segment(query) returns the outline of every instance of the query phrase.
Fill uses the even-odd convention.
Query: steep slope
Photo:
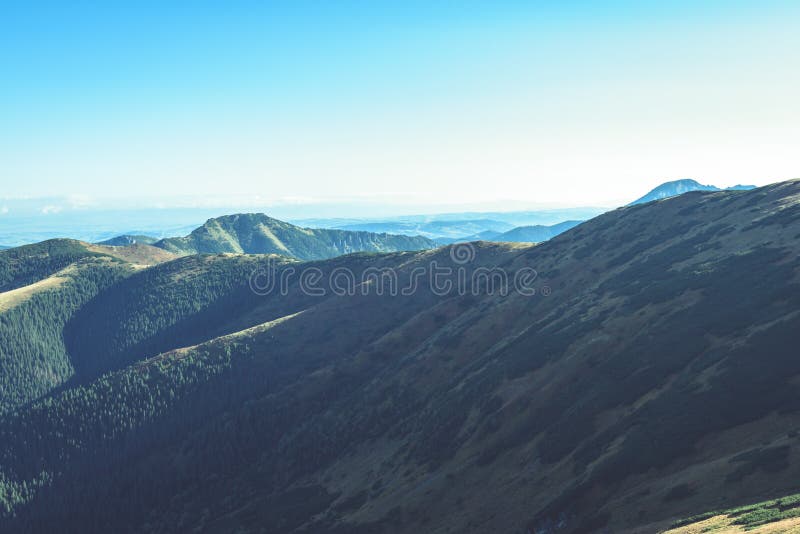
[[[712,185],[704,185],[692,179],[682,179],[664,183],[655,188],[642,197],[632,202],[631,205],[634,205],[672,197],[693,191],[721,191],[722,189]],[[746,185],[737,185],[726,189],[729,190],[747,190],[754,189],[756,186]]]
[[[427,238],[340,230],[303,228],[259,214],[238,214],[211,219],[187,236],[178,238],[169,238],[158,241],[154,245],[177,254],[221,253],[278,254],[303,260],[322,259],[355,252],[386,252],[435,248],[435,243]]]
[[[75,377],[76,366],[80,364],[68,351],[64,341],[65,328],[75,314],[102,292],[148,265],[166,261],[176,256],[161,249],[140,245],[128,247],[109,247],[62,239],[56,239],[0,252],[0,355],[0,412],[17,407],[55,389]]]
[[[9,250],[0,253],[0,263],[3,285],[0,294],[0,412],[10,410],[49,392],[60,386],[73,376],[74,368],[63,341],[63,327],[76,311],[100,292],[133,271],[133,267],[115,258],[89,250],[84,243],[66,240],[55,240]]]
[[[1,527],[23,531],[79,531],[428,532],[614,532],[651,525],[792,493],[800,470],[800,393],[796,335],[800,323],[800,184],[796,180],[751,191],[695,193],[609,212],[537,246],[479,243],[421,252],[347,256],[321,262],[276,264],[270,276],[290,279],[272,289],[228,308],[214,327],[189,326],[188,347],[170,349],[168,338],[183,335],[177,327],[151,355],[97,379],[62,391],[0,418],[0,496],[7,511]],[[508,294],[493,286],[491,273],[518,283]],[[418,273],[443,272],[450,285]],[[166,299],[195,298],[180,289]],[[303,273],[311,273],[317,284],[302,283]],[[152,283],[156,295],[169,286]]]
[[[186,257],[138,272],[110,288],[82,308],[64,328],[64,339],[70,353],[76,355],[74,364],[79,375],[84,378],[96,376],[171,349],[204,341],[226,332],[223,324],[262,301],[250,290],[250,274],[269,258],[258,256],[202,255]],[[277,265],[291,264],[291,260],[277,256],[271,260]]]

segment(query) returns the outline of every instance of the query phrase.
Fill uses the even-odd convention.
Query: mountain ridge
[[[574,220],[546,226],[542,225],[524,226],[515,228],[506,232],[500,234],[495,237],[496,241],[524,242],[539,242],[548,240],[585,222]]]
[[[428,238],[330,229],[316,229],[302,228],[259,213],[229,215],[210,219],[187,236],[175,238],[167,238],[154,242],[153,246],[181,255],[203,253],[281,254],[303,260],[322,259],[355,252],[387,252],[433,248],[437,245]]]
[[[744,192],[702,192],[611,211],[536,246],[478,242],[424,251],[357,255],[276,265],[277,274],[306,266],[328,275],[347,269],[357,277],[390,268],[404,288],[417,270],[435,265],[466,269],[466,277],[497,267],[514,280],[523,269],[536,269],[535,295],[493,292],[484,277],[477,291],[433,291],[425,285],[409,295],[357,290],[309,295],[296,280],[279,293],[253,295],[245,275],[260,259],[254,256],[191,256],[137,271],[82,307],[87,315],[70,323],[101,348],[129,330],[142,352],[126,354],[116,369],[28,404],[0,418],[1,498],[17,515],[0,519],[1,526],[19,530],[94,527],[158,531],[185,529],[287,532],[554,532],[620,531],[792,493],[800,467],[800,411],[794,338],[800,304],[800,182],[792,181]],[[173,295],[195,295],[173,312]],[[106,317],[117,329],[104,328],[91,317]],[[89,354],[72,346],[71,355]]]
[[[112,238],[97,242],[98,245],[117,246],[127,246],[137,244],[151,245],[160,239],[145,235],[122,234]]]

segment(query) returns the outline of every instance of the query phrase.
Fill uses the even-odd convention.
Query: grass
[[[52,276],[32,284],[0,293],[0,312],[3,312],[20,304],[31,298],[35,294],[41,291],[57,287],[66,280],[64,277],[56,276]]]
[[[130,263],[143,266],[149,266],[175,259],[177,255],[165,250],[145,244],[136,244],[125,246],[112,246],[87,244],[85,249],[96,253],[111,256]]]
[[[697,532],[724,532],[761,531],[760,527],[780,522],[787,522],[787,527],[796,526],[792,520],[800,517],[800,493],[781,498],[724,510],[708,512],[674,522],[668,532],[687,534]]]

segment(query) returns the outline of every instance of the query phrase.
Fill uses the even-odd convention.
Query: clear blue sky
[[[642,2],[584,1],[353,1],[37,2],[0,2],[0,197],[65,196],[82,199],[134,197],[166,204],[179,197],[267,201],[364,199],[391,203],[496,202],[611,205],[634,198],[664,180],[688,177],[719,185],[768,182],[800,176],[800,31],[800,2],[775,0]]]

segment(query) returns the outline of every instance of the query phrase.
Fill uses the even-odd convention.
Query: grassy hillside
[[[420,532],[646,532],[710,510],[726,510],[796,492],[800,463],[800,396],[796,336],[800,321],[800,182],[794,181],[749,191],[696,193],[607,213],[540,245],[483,244],[380,255],[363,254],[310,263],[279,263],[275,272],[316,269],[328,285],[324,296],[314,296],[294,278],[282,292],[249,296],[240,281],[252,260],[234,256],[185,258],[141,271],[119,282],[83,307],[65,331],[96,363],[109,353],[112,370],[0,416],[0,501],[6,509],[0,527],[14,531],[65,531]],[[418,271],[435,266],[469,280],[493,266],[511,278],[535,268],[535,294],[488,291],[485,281],[461,292],[456,284],[434,292],[428,283],[393,297],[382,279],[369,279],[352,290],[333,292],[332,275],[351,271],[356,278],[393,266],[399,287],[408,287]]]
[[[301,228],[269,217],[263,214],[238,214],[211,219],[187,236],[178,238],[170,238],[159,241],[153,245],[177,254],[218,253],[278,254],[304,260],[323,259],[356,252],[386,252],[435,248],[435,243],[427,238],[342,230]]]
[[[53,239],[39,243],[0,251],[0,292],[6,291],[27,285],[44,279],[80,259],[100,255],[100,253],[90,251],[84,244],[78,241],[65,239]]]
[[[778,533],[784,533],[795,534],[800,531],[800,494],[793,494],[788,496],[725,510],[707,512],[697,516],[673,522],[665,533],[670,534],[697,534],[711,532],[722,534],[730,534],[740,532],[752,532],[757,534]]]
[[[144,244],[134,244],[122,246],[112,246],[104,245],[84,244],[87,250],[92,252],[117,258],[129,263],[141,266],[149,266],[171,261],[179,256],[172,253],[156,247]]]
[[[160,249],[146,245],[137,245],[126,247],[102,246],[69,239],[52,239],[43,242],[0,251],[0,292],[4,292],[40,281],[48,277],[81,259],[96,257],[113,257],[127,262],[145,265],[150,265],[174,259],[175,255]]]

